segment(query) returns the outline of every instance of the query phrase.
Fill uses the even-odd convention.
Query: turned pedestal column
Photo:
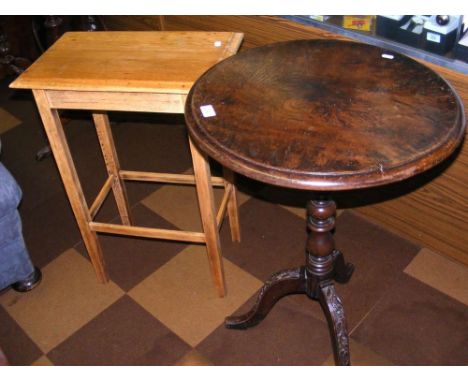
[[[324,199],[308,201],[307,208],[307,219],[308,237],[306,245],[306,257],[305,266],[281,271],[273,275],[265,284],[261,290],[254,306],[247,314],[233,317],[228,317],[225,322],[226,327],[232,329],[245,329],[255,325],[264,319],[276,302],[281,298],[290,294],[305,293],[309,298],[319,301],[326,316],[329,324],[337,365],[350,365],[349,343],[344,310],[340,299],[336,292],[333,281],[344,283],[349,280],[354,269],[351,264],[345,264],[343,256],[335,247],[332,231],[335,225],[336,204],[332,200]]]

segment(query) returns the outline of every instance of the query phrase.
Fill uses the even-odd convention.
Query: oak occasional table
[[[242,41],[243,33],[221,32],[71,32],[66,34],[10,85],[14,88],[32,89],[61,177],[94,269],[100,281],[105,283],[108,279],[97,232],[200,243],[206,245],[211,272],[219,296],[224,296],[225,290],[218,230],[227,210],[229,216],[233,241],[241,241],[237,210],[236,193],[230,169],[225,171],[224,177],[211,177],[207,158],[190,143],[195,175],[172,174],[122,170],[119,164],[106,111],[152,112],[163,113],[183,113],[187,94],[195,80],[209,68],[218,62],[236,53]],[[192,232],[132,226],[124,184],[126,180],[196,185],[202,223],[203,232]],[[91,206],[87,205],[58,113],[58,109],[70,109],[91,110],[109,176]],[[94,221],[95,216],[111,189],[116,200],[122,224],[113,224]],[[218,213],[215,211],[212,186],[226,188]]]
[[[192,140],[202,150],[227,167],[248,177],[274,185],[311,191],[306,209],[308,234],[305,266],[281,271],[273,275],[263,287],[253,308],[245,315],[227,318],[225,323],[228,328],[244,329],[260,322],[279,299],[288,294],[303,293],[320,303],[329,323],[336,363],[342,365],[350,365],[349,344],[344,310],[333,282],[345,283],[349,281],[354,269],[335,248],[333,234],[336,207],[332,191],[366,188],[395,182],[415,175],[439,163],[452,153],[462,140],[465,127],[465,117],[461,101],[450,84],[428,68],[407,57],[365,44],[330,40],[301,40],[273,44],[245,51],[214,66],[197,81],[188,96],[185,116]]]

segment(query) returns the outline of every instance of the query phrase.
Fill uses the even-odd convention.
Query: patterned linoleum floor
[[[25,238],[33,260],[43,271],[43,283],[28,295],[6,290],[0,292],[0,345],[12,365],[333,365],[332,350],[324,317],[318,305],[303,296],[291,296],[281,300],[260,326],[244,331],[229,331],[222,326],[224,317],[235,312],[244,312],[250,307],[258,290],[270,274],[280,269],[302,265],[304,256],[305,230],[304,211],[297,202],[292,205],[285,200],[301,200],[304,196],[240,178],[240,217],[242,228],[242,243],[231,243],[228,222],[224,222],[221,237],[228,294],[224,299],[217,298],[211,281],[204,247],[164,241],[102,236],[102,244],[111,279],[107,285],[97,283],[52,158],[37,162],[34,153],[46,143],[34,104],[28,94],[9,91],[4,80],[0,90],[0,130],[3,152],[1,159],[22,187],[24,195],[20,208]],[[351,357],[354,365],[468,365],[468,268],[393,234],[361,217],[351,210],[341,211],[337,220],[336,241],[348,261],[355,264],[356,270],[349,284],[337,286],[346,310],[351,341]],[[179,117],[112,114],[111,121],[122,168],[147,171],[190,172],[191,165],[183,122]],[[134,221],[140,225],[187,229],[199,229],[195,191],[191,187],[128,183],[128,191]],[[106,175],[95,132],[87,115],[69,115],[66,130],[88,202],[96,195]],[[97,217],[102,221],[118,220],[115,205],[110,196]]]

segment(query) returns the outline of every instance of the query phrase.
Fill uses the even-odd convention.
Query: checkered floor
[[[225,299],[217,298],[211,279],[204,247],[164,241],[129,238],[103,235],[101,241],[111,280],[105,286],[97,282],[64,192],[53,158],[35,162],[35,152],[47,143],[29,92],[14,92],[7,89],[7,80],[0,87],[0,130],[3,152],[1,159],[22,187],[24,195],[20,208],[25,238],[34,263],[43,270],[43,280],[40,286],[28,294],[19,294],[11,290],[0,291],[0,345],[12,365],[333,365],[332,351],[326,322],[318,304],[303,296],[291,296],[281,300],[261,325],[246,331],[234,331],[223,328],[223,318],[235,312],[244,312],[250,307],[258,290],[270,274],[278,270],[303,264],[306,238],[303,203],[306,196],[302,193],[267,186],[241,177],[239,181],[242,240],[240,244],[231,242],[228,221],[224,222],[221,239],[228,293]],[[345,305],[351,341],[352,364],[358,365],[468,365],[468,268],[393,234],[361,217],[350,209],[339,213],[336,231],[337,246],[357,269],[348,285],[336,285]],[[176,116],[135,115],[111,113],[112,127],[122,167],[128,170],[190,172],[191,163],[182,119]],[[134,221],[139,225],[196,230],[200,228],[194,188],[129,182],[128,191]],[[67,114],[66,131],[88,201],[94,197],[105,179],[105,171],[95,132],[87,114]],[[118,221],[114,200],[109,197],[98,217],[101,221]],[[214,172],[220,171],[215,163]]]

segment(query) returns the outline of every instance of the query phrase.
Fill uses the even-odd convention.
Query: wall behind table
[[[359,193],[349,197],[352,206],[358,206],[357,211],[399,234],[407,237],[439,253],[468,264],[468,144],[464,143],[456,157],[415,180],[409,180],[403,184],[376,191]],[[278,41],[297,39],[331,38],[349,40],[348,38],[313,27],[270,16],[104,16],[106,24],[110,30],[192,30],[244,32],[245,36],[242,50]],[[462,99],[468,115],[468,81],[467,76],[442,67],[422,62],[443,76],[455,87]],[[367,196],[372,197],[373,204],[366,206]]]

